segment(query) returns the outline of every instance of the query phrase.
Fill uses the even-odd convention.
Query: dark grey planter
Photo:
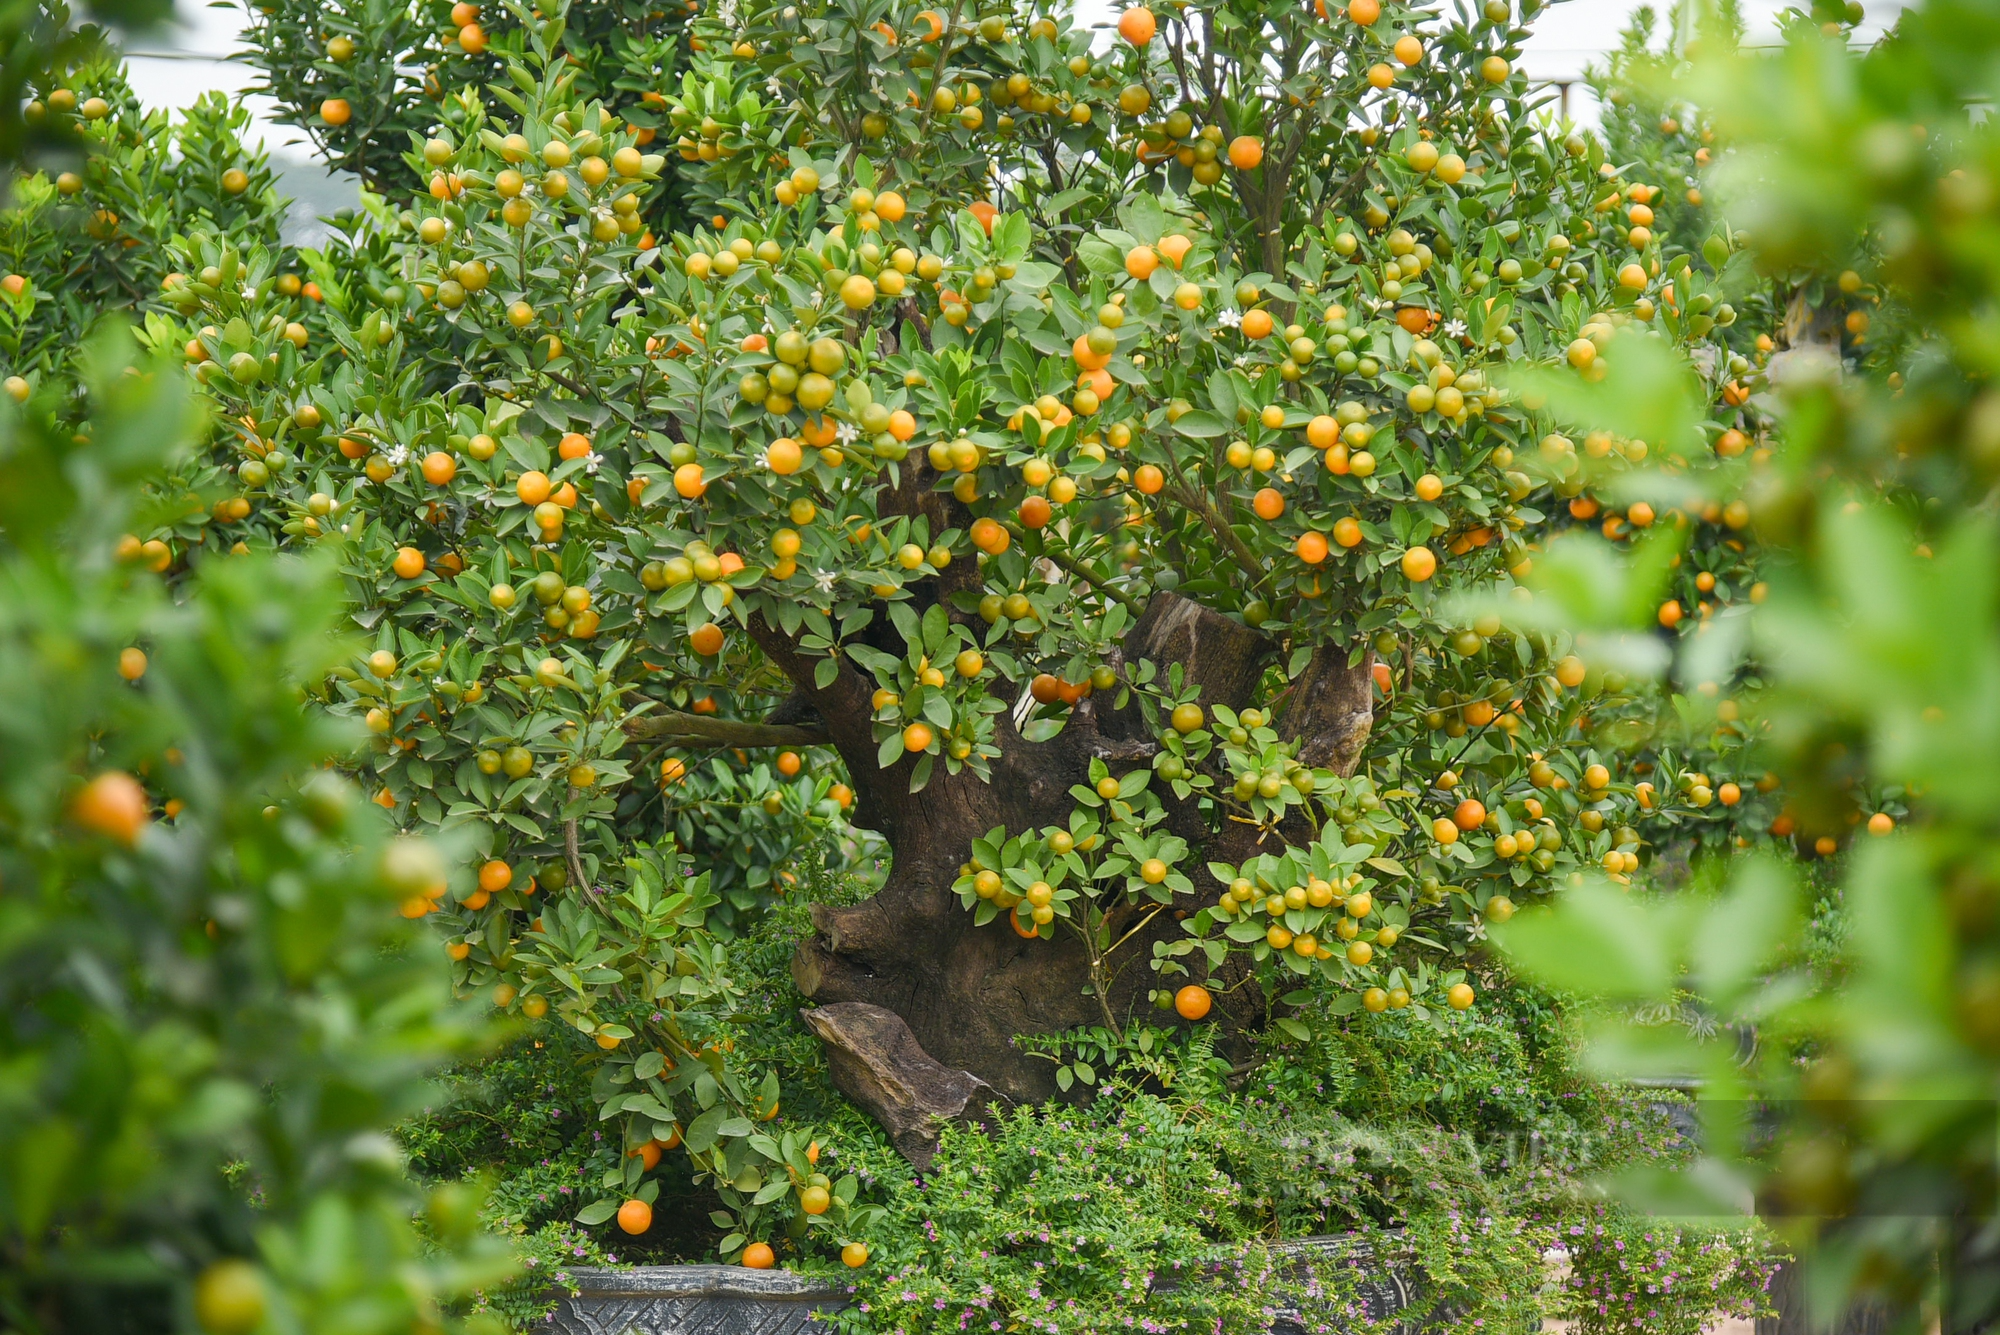
[[[562,1293],[544,1328],[565,1335],[798,1335],[816,1329],[812,1314],[845,1306],[845,1293],[783,1270],[756,1271],[722,1264],[606,1269],[569,1269],[575,1294]],[[1411,1294],[1406,1277],[1387,1271],[1370,1275],[1362,1296],[1370,1320],[1386,1319],[1410,1305]],[[1354,1255],[1351,1238],[1307,1238],[1275,1248],[1285,1254],[1331,1253],[1361,1265],[1366,1257]],[[1281,1303],[1271,1335],[1301,1335],[1305,1328],[1298,1316]]]
[[[813,1313],[844,1307],[845,1295],[780,1269],[759,1271],[725,1265],[687,1265],[606,1269],[570,1269],[575,1295],[562,1295],[545,1328],[567,1335],[796,1335],[814,1328]]]
[[[1371,1250],[1357,1235],[1316,1235],[1271,1245],[1271,1252],[1303,1262],[1329,1262],[1353,1269],[1360,1281],[1358,1296],[1369,1323],[1386,1321],[1409,1309],[1419,1300],[1420,1288],[1414,1277],[1377,1263]],[[1305,1335],[1308,1323],[1299,1310],[1281,1297],[1276,1304],[1276,1318],[1269,1335]],[[1420,1335],[1445,1319],[1441,1316],[1435,1324],[1420,1327],[1401,1322],[1389,1327],[1389,1335]]]

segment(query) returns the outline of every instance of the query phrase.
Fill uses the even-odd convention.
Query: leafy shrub
[[[1257,1329],[1279,1306],[1305,1314],[1309,1329],[1343,1329],[1368,1304],[1363,1291],[1387,1269],[1413,1280],[1417,1316],[1466,1332],[1576,1315],[1596,1330],[1697,1329],[1721,1315],[1763,1312],[1772,1254],[1769,1238],[1752,1228],[1673,1229],[1600,1203],[1582,1185],[1587,1174],[1688,1157],[1652,1097],[1614,1097],[1568,1072],[1567,1095],[1545,1092],[1549,1065],[1486,1060],[1484,1092],[1519,1101],[1440,1121],[1424,1114],[1451,1082],[1412,1068],[1399,1080],[1418,1107],[1397,1111],[1325,1058],[1332,1053],[1386,1066],[1409,1054],[1388,1025],[1372,1024],[1319,1051],[1273,1056],[1269,1080],[1230,1092],[1223,1063],[1199,1040],[1173,1053],[1171,1089],[1112,1082],[1087,1108],[1013,1109],[991,1128],[948,1131],[931,1171],[915,1179],[874,1142],[833,1147],[845,1165],[886,1190],[887,1218],[867,1235],[875,1252],[857,1280],[848,1329],[916,1332],[1020,1324],[1032,1329],[1125,1330],[1136,1316],[1163,1330]],[[1405,1026],[1417,1047],[1472,1058],[1492,1051],[1492,1020]],[[1333,1234],[1332,1248],[1291,1254],[1268,1243]],[[1280,1095],[1288,1087],[1308,1092],[1298,1104]],[[1545,1259],[1561,1247],[1566,1267]]]
[[[176,262],[175,239],[196,232],[223,237],[235,245],[276,247],[285,209],[265,152],[244,143],[251,115],[219,93],[206,94],[178,114],[141,108],[130,90],[118,54],[98,36],[80,46],[73,66],[43,72],[25,111],[32,124],[72,146],[56,170],[40,170],[16,180],[0,219],[0,268],[20,290],[0,289],[0,352],[9,373],[28,385],[61,375],[86,334],[108,310],[135,315],[153,301]]]
[[[87,430],[58,418],[69,402],[51,390],[22,407],[0,403],[0,652],[14,701],[0,725],[8,758],[0,855],[0,1100],[0,1304],[11,1327],[35,1332],[95,1329],[115,1318],[162,1329],[192,1310],[211,1331],[248,1331],[269,1321],[302,1331],[391,1332],[421,1321],[461,1328],[439,1305],[508,1273],[506,1253],[476,1232],[477,1194],[456,1186],[412,1192],[384,1132],[420,1106],[428,1069],[481,1043],[483,1020],[453,1006],[433,954],[394,906],[444,891],[445,859],[436,849],[390,836],[350,784],[324,769],[353,742],[345,727],[300,707],[292,684],[339,659],[337,585],[326,562],[268,556],[212,565],[169,584],[141,565],[125,527],[174,496],[173,474],[189,452],[189,405],[170,374],[130,360],[130,342],[106,337],[85,350]]]
[[[1595,1330],[1697,1329],[1717,1315],[1761,1311],[1773,1246],[1765,1234],[1723,1228],[1672,1230],[1600,1200],[1585,1186],[1592,1177],[1689,1156],[1668,1109],[1677,1095],[1615,1093],[1585,1078],[1571,1058],[1576,1035],[1558,1006],[1529,988],[1496,991],[1495,1004],[1437,1025],[1412,1018],[1316,1017],[1311,1042],[1276,1041],[1237,1076],[1203,1033],[1136,1030],[1110,1061],[1087,1103],[1010,1109],[982,1127],[947,1129],[931,1171],[919,1176],[829,1084],[817,1044],[797,1021],[789,958],[809,926],[805,902],[792,901],[731,943],[728,971],[741,995],[725,1033],[745,1059],[787,1071],[787,1097],[822,1138],[822,1165],[852,1174],[883,1215],[855,1234],[871,1251],[859,1271],[822,1260],[794,1233],[778,1239],[781,1261],[853,1291],[842,1327],[858,1332],[987,1329],[992,1321],[1110,1332],[1141,1318],[1163,1329],[1252,1329],[1279,1305],[1329,1329],[1347,1329],[1383,1266],[1420,1278],[1420,1298],[1441,1321],[1468,1332],[1550,1316],[1578,1318]],[[598,1134],[585,1084],[588,1047],[559,1029],[548,1029],[454,1082],[455,1097],[409,1129],[412,1145],[451,1139],[457,1150],[418,1155],[427,1172],[502,1176],[494,1207],[544,1275],[566,1264],[700,1259],[717,1235],[692,1230],[702,1211],[686,1166],[663,1165],[661,1201],[688,1218],[609,1249],[561,1225],[575,1190],[617,1152]],[[850,902],[872,888],[861,878],[808,871],[805,897]],[[1269,1251],[1269,1242],[1335,1234],[1344,1244],[1298,1257]],[[509,1310],[529,1315],[546,1305],[546,1291],[519,1290]],[[1664,1292],[1645,1294],[1642,1264],[1660,1267]]]

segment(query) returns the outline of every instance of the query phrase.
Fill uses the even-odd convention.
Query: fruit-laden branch
[[[1232,560],[1251,578],[1253,585],[1263,582],[1270,572],[1259,560],[1217,507],[1213,497],[1185,477],[1175,462],[1175,481],[1168,489],[1169,494],[1188,508],[1200,514],[1223,541]]]
[[[1081,561],[1060,550],[1044,544],[1040,555],[1065,571],[1081,579],[1106,596],[1122,604],[1136,615],[1144,611],[1139,603],[1128,594],[1116,588]],[[1003,526],[1017,542],[1026,543],[1027,533],[1017,524],[1003,521]]]
[[[708,747],[719,748],[732,747],[757,748],[825,745],[830,739],[821,726],[762,723],[718,718],[675,711],[653,712],[628,720],[622,725],[625,733],[636,740],[689,748]]]

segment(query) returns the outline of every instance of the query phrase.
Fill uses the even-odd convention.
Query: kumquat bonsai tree
[[[422,191],[404,208],[371,195],[343,256],[307,254],[308,287],[273,249],[191,234],[147,335],[184,353],[217,407],[216,473],[240,492],[161,536],[171,562],[248,546],[337,546],[374,649],[316,689],[379,737],[367,768],[379,803],[413,828],[470,829],[479,845],[445,902],[413,905],[446,932],[461,984],[529,1017],[560,1016],[604,1049],[597,1091],[632,1153],[586,1221],[607,1219],[661,1151],[686,1143],[734,1210],[733,1256],[795,1195],[809,1216],[852,1203],[852,1181],[814,1185],[808,1137],[765,1134],[781,1092],[703,1040],[704,1010],[733,987],[704,933],[722,880],[737,873],[746,914],[783,882],[719,867],[675,802],[707,750],[738,752],[763,811],[795,830],[851,819],[886,842],[887,882],[858,904],[816,904],[792,972],[806,998],[893,1011],[927,1054],[1028,1102],[1095,1070],[1022,1049],[1016,1037],[1093,1028],[1103,1042],[1160,1013],[1309,1037],[1315,1017],[1463,1011],[1478,1004],[1481,931],[1588,867],[1629,876],[1656,828],[1723,840],[1766,823],[1754,785],[1712,785],[1677,751],[1650,746],[1657,708],[1565,639],[1458,614],[1456,595],[1514,585],[1554,526],[1598,520],[1581,460],[1636,466],[1646,440],[1555,434],[1541,394],[1508,388],[1511,370],[1550,362],[1599,378],[1598,349],[1629,323],[1700,353],[1723,400],[1747,366],[1719,280],[1731,242],[1654,232],[1659,184],[1625,178],[1595,140],[1540,121],[1514,61],[1529,16],[1497,3],[1454,20],[1365,0],[1340,13],[1220,6],[1123,13],[1107,47],[1063,14],[734,6],[688,17],[688,71],[626,116],[572,57],[568,12],[512,13],[501,78],[444,93],[445,114],[403,154]],[[1735,559],[1660,616],[1666,626],[1752,593]],[[1640,506],[1601,519],[1617,538],[1663,523],[1741,529],[1736,517]],[[671,169],[686,221],[662,235],[646,227]]]
[[[230,569],[301,560],[338,577],[339,658],[286,660],[305,715],[351,743],[321,757],[373,804],[338,837],[444,857],[443,876],[405,877],[388,933],[431,932],[438,983],[513,1046],[467,1065],[397,1133],[418,1178],[483,1180],[486,1228],[515,1238],[525,1276],[446,1301],[451,1319],[538,1319],[578,1259],[781,1261],[853,1284],[848,1330],[1253,1328],[1299,1272],[1271,1240],[1340,1232],[1379,1269],[1413,1268],[1424,1318],[1460,1329],[1565,1316],[1591,1330],[1686,1329],[1764,1310],[1777,1250],[1758,1226],[1661,1221],[1583,1187],[1590,1174],[1689,1154],[1658,1122],[1677,1097],[1600,1082],[1578,1064],[1575,1017],[1679,1034],[1705,1055],[1756,1046],[1752,1019],[1719,1032],[1698,976],[1610,993],[1525,944],[1594,905],[1678,901],[1750,855],[1817,876],[1861,828],[1895,830],[1915,795],[1876,784],[1831,818],[1817,779],[1777,760],[1756,707],[1766,668],[1741,648],[1798,554],[1762,499],[1788,470],[1786,378],[1810,344],[1869,366],[1871,285],[1718,203],[1712,182],[1760,132],[1688,72],[1706,58],[1761,70],[1732,13],[1680,17],[1664,55],[1643,22],[1604,72],[1605,130],[1570,125],[1518,66],[1540,6],[1208,0],[1124,8],[1093,28],[1060,3],[311,3],[258,6],[245,37],[282,118],[361,185],[325,250],[284,244],[268,165],[219,101],[189,111],[170,151],[102,49],[37,73],[28,117],[83,146],[73,164],[24,167],[0,223],[0,372],[46,430],[88,437],[100,398],[70,336],[115,313],[189,382],[200,447],[164,462],[119,532],[123,576],[185,603]],[[1296,1311],[1346,1322],[1363,1266],[1351,1253]],[[1858,14],[1795,20],[1845,42]]]
[[[1366,1010],[1470,1006],[1469,936],[1584,865],[1637,868],[1642,824],[1706,817],[1716,792],[1665,756],[1631,785],[1588,746],[1579,718],[1622,708],[1621,684],[1554,640],[1455,617],[1450,592],[1512,582],[1558,507],[1590,519],[1578,458],[1644,459],[1644,440],[1565,440],[1501,373],[1540,360],[1589,369],[1616,327],[1635,321],[1705,349],[1719,398],[1749,361],[1723,342],[1735,312],[1716,290],[1726,237],[1671,247],[1651,229],[1655,185],[1624,181],[1589,139],[1536,129],[1510,61],[1523,32],[1497,6],[1454,25],[1364,5],[1347,14],[1131,11],[1108,52],[1058,15],[801,16],[746,7],[693,20],[705,47],[667,105],[695,228],[664,239],[627,305],[634,394],[547,427],[502,405],[514,439],[571,447],[499,461],[497,515],[554,537],[591,495],[637,568],[626,604],[588,622],[599,647],[622,610],[650,649],[615,661],[645,695],[762,671],[789,686],[777,716],[830,742],[894,861],[881,892],[849,908],[820,907],[794,971],[807,997],[895,1010],[927,1051],[1020,1099],[1047,1095],[1052,1073],[1017,1050],[1016,1034],[1123,1023],[1152,1005],[1284,1023],[1284,996],[1309,983]],[[607,741],[701,733],[658,696],[650,715],[601,730]],[[1606,523],[1626,533],[1664,519],[1647,507]],[[1721,816],[1750,815],[1736,787]]]

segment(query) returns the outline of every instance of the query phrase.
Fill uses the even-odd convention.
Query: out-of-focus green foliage
[[[387,716],[421,745],[365,747],[358,769],[375,773],[370,794],[400,796],[419,824],[461,821],[477,801],[484,829],[454,852],[473,862],[508,859],[521,873],[500,887],[498,911],[473,919],[489,897],[468,880],[444,906],[464,995],[493,978],[496,959],[551,981],[520,1008],[538,1017],[555,991],[627,1035],[657,1008],[604,983],[610,961],[646,979],[670,937],[713,959],[714,937],[745,927],[797,877],[792,864],[836,843],[865,852],[839,814],[853,800],[819,751],[804,776],[737,752],[715,760],[669,747],[632,748],[659,782],[606,791],[623,782],[620,689],[605,676],[581,753],[558,691],[538,691],[527,717],[497,723],[471,710],[450,719],[438,705],[477,704],[489,655],[475,636],[397,634],[402,619],[380,621],[380,541],[404,534],[353,522],[342,484],[296,465],[303,439],[331,447],[336,436],[308,429],[308,409],[287,401],[269,421],[226,392],[247,371],[285,379],[287,392],[372,447],[432,443],[457,451],[486,421],[482,399],[471,421],[446,398],[475,364],[501,421],[529,340],[507,322],[401,322],[405,338],[385,348],[386,311],[437,293],[439,275],[410,262],[429,234],[374,195],[342,223],[349,250],[302,256],[279,243],[281,208],[266,161],[238,140],[248,114],[211,98],[176,120],[137,108],[112,52],[83,44],[35,78],[29,116],[74,140],[81,156],[17,180],[16,207],[0,217],[0,343],[8,393],[20,401],[47,384],[73,393],[69,362],[79,336],[107,310],[147,309],[149,342],[227,371],[198,430],[254,449],[247,465],[234,448],[180,461],[174,490],[135,522],[147,565],[177,581],[213,557],[311,542],[353,525],[343,602],[382,647],[410,666],[387,682],[344,665],[308,683],[369,720]],[[613,307],[633,294],[632,260],[652,244],[632,208],[643,196],[619,157],[620,198],[537,210],[537,224],[517,234],[492,219],[492,237],[533,254],[512,271],[567,338],[572,370],[591,342],[609,342]],[[528,950],[502,930],[510,914],[583,879],[570,874],[641,847],[598,842],[612,823],[668,838],[656,861],[678,879],[688,868],[671,851],[675,836],[712,872],[712,887],[636,905],[585,899],[535,914],[543,933]],[[582,124],[568,55],[599,48],[612,6],[583,6],[573,27],[537,21],[496,48],[515,64],[531,35],[533,65],[550,79],[523,108],[539,121]],[[730,719],[779,680],[769,671],[720,691],[679,687],[665,702]],[[723,1078],[743,1115],[726,1121],[736,1146],[776,1103],[772,1078],[765,1072]],[[571,246],[576,221],[612,230],[586,240],[591,308],[580,313],[574,272],[542,261]],[[260,474],[324,488],[249,517],[245,488]],[[396,496],[386,520],[428,525],[438,512],[428,484]],[[725,996],[667,971],[668,1010]],[[548,772],[527,785],[512,784],[513,744],[536,748]],[[622,621],[590,565],[567,567],[578,594],[590,583],[616,632]],[[214,302],[215,323],[169,324],[205,294]],[[566,781],[593,767],[603,784],[581,804]],[[502,737],[510,770],[485,766],[487,743]],[[429,180],[424,152],[403,154],[413,181]],[[600,610],[575,619],[579,643],[593,635]],[[636,1158],[611,1176],[631,1188],[642,1165]],[[650,138],[641,109],[625,140]],[[63,415],[82,421],[88,407],[72,398]],[[643,171],[657,185],[662,159],[650,156]],[[595,365],[580,378],[611,388]],[[617,952],[600,949],[605,932],[621,938]],[[483,112],[453,126],[475,134]]]
[[[63,0],[7,0],[0,4],[0,163],[10,167],[32,157],[73,158],[79,149],[73,136],[61,122],[51,124],[35,114],[32,99],[40,80],[87,57],[99,47],[100,29],[75,27],[72,7]],[[141,29],[166,19],[172,11],[172,0],[86,0],[82,10],[92,18]]]
[[[302,709],[295,683],[336,656],[337,582],[324,562],[265,556],[160,578],[130,533],[185,505],[201,415],[177,383],[115,331],[84,345],[103,308],[131,305],[156,281],[164,241],[183,225],[275,227],[275,206],[260,162],[231,178],[242,114],[205,101],[171,132],[165,117],[138,117],[94,34],[72,32],[60,3],[0,7],[0,157],[15,193],[0,228],[7,263],[3,339],[14,375],[0,404],[0,665],[8,684],[0,719],[0,1323],[24,1335],[103,1331],[368,1332],[463,1329],[446,1305],[509,1272],[505,1251],[477,1235],[478,1191],[466,1185],[417,1194],[384,1132],[426,1098],[428,1069],[481,1043],[483,1026],[455,1012],[435,958],[390,909],[399,898],[444,889],[444,859],[423,844],[394,838],[326,764],[352,744],[344,728]],[[129,3],[95,10],[132,21],[159,17],[165,6]],[[11,177],[27,151],[52,155],[51,173]],[[70,76],[93,81],[80,99]]]
[[[264,556],[208,564],[168,587],[120,536],[173,495],[192,435],[188,401],[170,373],[128,363],[125,346],[108,340],[90,351],[88,427],[73,433],[46,396],[0,416],[0,662],[9,684],[0,729],[0,1101],[0,1318],[15,1331],[90,1331],[120,1313],[154,1329],[385,1332],[446,1324],[442,1303],[507,1273],[505,1253],[475,1237],[476,1192],[453,1186],[424,1200],[410,1189],[385,1131],[426,1099],[426,1069],[479,1041],[479,1025],[453,1009],[432,945],[393,911],[400,898],[445,890],[445,860],[423,844],[390,838],[351,784],[322,769],[353,743],[345,729],[301,707],[294,683],[322,673],[345,649],[329,632],[339,588],[325,563]]]
[[[2000,356],[1994,297],[2000,250],[2000,134],[1990,117],[2000,20],[1989,7],[1940,0],[1910,9],[1872,51],[1850,50],[1838,14],[1792,15],[1777,52],[1709,52],[1673,90],[1699,108],[1726,149],[1705,180],[1761,270],[1797,282],[1802,298],[1767,369],[1752,381],[1748,410],[1771,425],[1772,454],[1711,500],[1746,505],[1762,546],[1769,596],[1684,645],[1668,670],[1676,683],[1718,682],[1739,701],[1757,759],[1780,779],[1802,845],[1838,860],[1840,934],[1805,928],[1810,897],[1793,866],[1762,856],[1715,868],[1693,892],[1655,901],[1601,886],[1577,892],[1556,914],[1511,923],[1503,939],[1519,959],[1562,987],[1652,1004],[1683,984],[1744,1040],[1749,1059],[1667,1029],[1607,1024],[1594,1051],[1607,1070],[1705,1074],[1715,1160],[1700,1173],[1644,1187],[1685,1207],[1755,1190],[1768,1208],[1831,1220],[1794,1222],[1800,1237],[1818,1242],[1813,1280],[1821,1296],[1869,1292],[1915,1323],[1927,1303],[1948,1331],[2000,1313],[2000,1251],[1978,1219],[1992,1208],[1995,1172],[1994,1102],[2000,1091],[2000,758],[2000,608],[1993,577],[2000,546],[1990,503],[2000,466],[2000,396],[1989,386]],[[1735,1099],[1775,1099],[1777,1124],[1740,1156]]]
[[[0,210],[0,271],[8,276],[0,295],[0,361],[26,385],[10,385],[17,395],[64,371],[82,336],[106,310],[137,311],[154,299],[175,263],[174,238],[193,232],[219,234],[242,246],[277,246],[285,209],[264,151],[245,144],[251,114],[210,92],[178,114],[142,109],[129,88],[118,53],[100,41],[83,47],[74,62],[40,73],[26,110],[30,123],[73,144],[76,154],[14,180],[6,207]]]

